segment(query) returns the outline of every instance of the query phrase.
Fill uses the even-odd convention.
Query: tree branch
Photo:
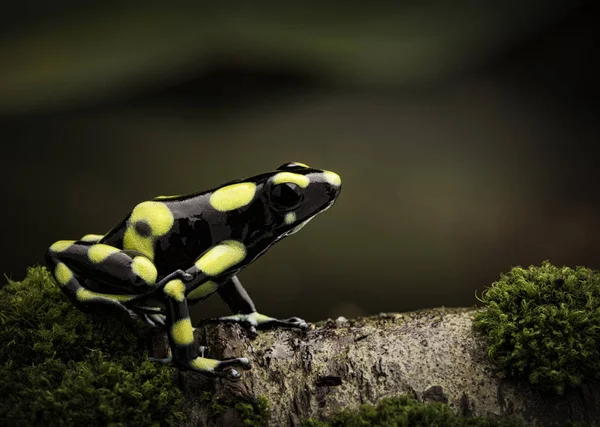
[[[485,343],[472,328],[473,309],[446,309],[442,308],[401,314],[390,314],[352,320],[326,321],[307,333],[290,330],[261,331],[256,339],[251,340],[240,326],[223,324],[200,326],[196,331],[197,344],[209,346],[211,358],[249,357],[254,368],[243,372],[243,378],[237,382],[207,379],[193,372],[179,373],[178,378],[186,396],[185,410],[190,416],[190,425],[244,425],[238,410],[214,403],[253,400],[262,395],[269,402],[271,409],[270,424],[275,426],[298,425],[307,418],[332,415],[345,408],[353,408],[363,403],[374,403],[382,398],[408,394],[421,401],[446,403],[457,412],[467,416],[479,415],[493,417],[513,415],[523,418],[529,425],[542,426],[560,425],[570,419],[588,423],[600,421],[600,388],[598,384],[586,385],[561,397],[541,394],[526,382],[507,379],[487,360]],[[153,354],[162,358],[167,350],[165,335],[154,336]]]

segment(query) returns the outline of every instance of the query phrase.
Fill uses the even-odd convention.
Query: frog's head
[[[274,234],[277,240],[295,233],[318,214],[330,208],[335,202],[341,191],[341,179],[339,175],[331,171],[312,168],[305,164],[296,162],[290,162],[282,165],[263,182],[262,191],[262,200],[266,209],[270,211],[273,220],[272,225]]]
[[[254,247],[259,253],[281,239],[295,233],[315,216],[331,207],[341,192],[341,180],[339,175],[334,172],[312,168],[304,164],[295,162],[284,164],[274,171],[256,176],[225,186],[211,195],[211,205],[221,211],[228,211],[226,222],[232,229],[232,236],[243,241],[246,247]]]

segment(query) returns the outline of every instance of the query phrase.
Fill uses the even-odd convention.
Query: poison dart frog
[[[204,358],[203,349],[195,346],[188,305],[204,300],[216,291],[234,313],[217,320],[242,324],[254,332],[263,326],[279,326],[306,329],[309,325],[301,318],[276,319],[259,313],[236,275],[280,240],[297,232],[316,215],[330,208],[339,196],[341,189],[341,177],[334,172],[312,168],[303,163],[293,162],[284,164],[274,171],[242,180],[232,181],[212,190],[182,196],[161,196],[137,204],[125,219],[105,235],[87,235],[78,240],[63,240],[55,242],[46,252],[46,261],[59,286],[77,308],[86,311],[109,307],[132,317],[141,319],[151,326],[166,327],[172,356],[158,361],[172,364],[181,370],[191,370],[209,376],[241,377],[234,367],[250,368],[250,361],[244,357],[221,360]]]

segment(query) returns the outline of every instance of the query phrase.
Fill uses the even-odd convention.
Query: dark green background
[[[340,173],[344,188],[337,205],[291,239],[286,239],[242,274],[241,278],[262,312],[278,316],[298,315],[312,319],[475,303],[474,294],[515,264],[537,264],[548,258],[556,264],[600,266],[598,237],[600,205],[597,174],[598,154],[598,33],[593,2],[504,1],[360,2],[322,4],[318,2],[176,2],[135,1],[105,2],[91,10],[74,1],[46,2],[38,1],[7,4],[0,18],[0,130],[3,183],[0,270],[19,280],[26,266],[42,262],[45,248],[54,241],[108,231],[136,202],[161,194],[193,192],[272,169],[287,161],[299,161]],[[195,309],[197,316],[226,312],[216,297]]]

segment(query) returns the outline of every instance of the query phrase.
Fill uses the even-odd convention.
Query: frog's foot
[[[241,374],[236,370],[231,367],[235,366],[239,366],[244,369],[250,369],[251,367],[250,361],[246,358],[234,358],[222,360],[218,360],[201,357],[197,357],[190,361],[188,369],[192,370],[208,377],[218,377],[236,380],[240,378]]]
[[[302,319],[297,317],[293,317],[285,319],[278,319],[261,314],[257,312],[253,312],[248,314],[237,314],[218,318],[219,321],[240,323],[243,326],[248,330],[250,334],[255,335],[257,334],[257,329],[264,329],[276,327],[295,328],[302,330],[306,330],[311,325]]]
[[[145,323],[151,327],[162,327],[166,325],[166,316],[161,314],[143,314],[141,318]]]
[[[208,377],[218,377],[231,379],[235,380],[241,378],[241,374],[236,370],[231,367],[235,366],[239,366],[246,370],[251,368],[251,362],[246,358],[234,358],[221,360],[211,359],[203,357],[197,357],[190,361],[185,365],[175,363],[175,365],[187,370],[192,370]],[[164,358],[159,358],[149,357],[148,360],[154,362],[166,364],[173,364],[174,362],[171,356]]]

